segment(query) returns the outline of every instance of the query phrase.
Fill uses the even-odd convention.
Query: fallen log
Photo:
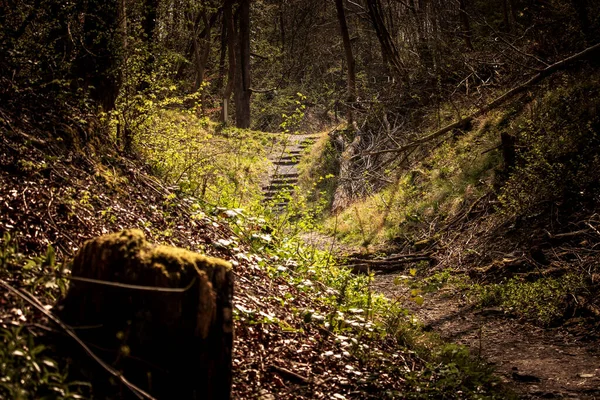
[[[414,254],[400,254],[389,257],[385,259],[372,260],[366,259],[352,259],[350,264],[346,264],[345,267],[350,268],[354,274],[368,274],[372,271],[377,271],[383,273],[389,273],[404,269],[406,264],[421,261],[433,261],[434,259],[430,253],[416,253]]]
[[[404,257],[383,259],[377,260],[362,259],[358,259],[352,260],[362,264],[367,264],[372,267],[400,264],[414,262],[427,260],[428,261],[433,258],[429,255],[421,255],[417,256],[412,257],[408,256]]]
[[[72,270],[73,279],[65,300],[58,306],[61,319],[75,329],[81,326],[92,327],[77,331],[80,338],[97,350],[99,356],[121,372],[134,384],[159,399],[230,399],[232,373],[231,364],[233,337],[232,309],[233,287],[233,274],[229,263],[181,249],[149,244],[140,230],[128,230],[104,236],[86,242],[74,259]],[[100,371],[78,360],[76,365],[96,382],[100,381]],[[101,391],[97,398],[107,398],[119,391],[118,387],[96,384],[94,388]]]

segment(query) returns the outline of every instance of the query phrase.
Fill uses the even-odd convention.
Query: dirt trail
[[[567,327],[551,329],[544,329],[518,321],[496,308],[478,309],[468,302],[463,292],[452,289],[443,289],[437,292],[426,295],[424,303],[421,307],[410,301],[402,301],[405,307],[411,309],[427,329],[437,332],[444,339],[471,347],[472,354],[479,355],[496,367],[497,374],[503,381],[524,399],[566,398],[571,399],[600,399],[600,342],[597,337],[590,337],[590,332],[578,327],[576,319]],[[377,275],[371,288],[393,299],[408,299],[409,287],[393,284],[394,275]]]

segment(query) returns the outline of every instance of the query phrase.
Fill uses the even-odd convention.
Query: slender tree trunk
[[[356,99],[356,80],[355,61],[353,56],[344,7],[343,0],[335,0],[337,13],[337,17],[339,22],[340,32],[342,37],[344,48],[347,65],[347,115],[348,125],[351,126],[353,122],[353,115],[352,108]]]
[[[83,12],[90,17],[85,18],[83,25],[83,45],[87,51],[81,53],[74,63],[74,75],[81,79],[85,88],[89,90],[91,98],[100,106],[103,111],[108,112],[114,109],[121,82],[118,66],[120,63],[122,39],[119,34],[121,28],[119,23],[125,23],[125,0],[114,0],[108,1],[92,0],[87,2]]]
[[[144,0],[144,16],[143,20],[142,25],[146,39],[148,43],[152,42],[154,33],[156,26],[156,21],[158,8],[159,4],[159,0]]]
[[[198,33],[200,23],[203,19],[204,11],[200,12],[196,17],[190,16],[186,18],[189,28],[193,33],[193,35],[187,44],[185,52],[187,60],[188,59],[194,58],[196,49],[195,46],[196,42],[202,40],[206,40],[210,41],[210,32],[222,11],[222,9],[220,9],[211,15],[208,25],[205,23],[204,29]],[[176,80],[184,80],[184,74],[188,63],[184,62],[180,62],[178,68],[176,76]]]
[[[128,47],[128,26],[127,5],[126,0],[119,0],[118,13],[118,18],[119,24],[118,35],[120,36],[121,50],[125,55]],[[117,146],[121,147],[126,153],[131,153],[133,142],[132,132],[128,125],[126,118],[121,117],[117,126]],[[127,71],[126,66],[120,70],[118,79],[120,83],[129,78],[125,75]]]
[[[216,90],[220,93],[224,93],[225,69],[226,65],[227,49],[227,24],[224,17],[222,21],[220,40],[220,48],[219,67],[219,71],[217,80],[216,85]]]
[[[240,0],[239,19],[239,33],[237,51],[236,57],[238,61],[235,82],[234,98],[235,102],[236,128],[250,128],[250,96],[251,98],[250,81],[250,0]]]
[[[279,27],[280,33],[281,49],[282,55],[285,51],[286,32],[285,27],[285,15],[284,13],[285,1],[280,2],[279,17]]]
[[[472,32],[469,18],[468,14],[466,10],[466,0],[459,0],[459,10],[460,18],[462,29],[462,35],[464,39],[466,47],[470,50],[473,50],[472,37]]]
[[[204,9],[201,13],[205,25],[204,30],[206,33],[203,38],[194,37],[194,51],[196,62],[196,77],[194,86],[194,90],[197,91],[201,86],[204,80],[205,69],[210,53],[211,24],[205,10]],[[200,43],[202,40],[204,43]]]
[[[397,49],[385,24],[381,11],[381,6],[378,0],[367,0],[367,4],[370,18],[380,44],[383,59],[385,63],[391,66],[397,76],[406,82],[408,79],[405,73],[405,69],[402,63]]]
[[[224,23],[226,26],[227,41],[228,61],[228,75],[227,84],[224,90],[223,95],[222,120],[223,124],[228,124],[229,120],[229,102],[233,89],[236,72],[236,55],[235,49],[236,39],[232,6],[232,1],[227,1],[224,6]]]
[[[501,131],[501,145],[503,157],[504,165],[504,170],[508,173],[512,172],[516,162],[516,137],[505,131]]]

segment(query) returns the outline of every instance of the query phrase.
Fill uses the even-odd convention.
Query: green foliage
[[[311,148],[310,152],[303,157],[298,167],[300,172],[299,181],[299,187],[302,192],[307,194],[307,201],[310,203],[322,203],[324,210],[330,209],[332,204],[338,180],[337,177],[339,166],[338,154],[329,135],[322,134]]]
[[[51,348],[44,346],[33,332],[25,328],[22,323],[39,318],[28,304],[16,301],[9,315],[3,316],[3,322],[0,326],[0,398],[13,399],[83,399],[82,394],[89,393],[89,383],[75,382],[68,379],[67,368],[64,361],[56,357]],[[45,304],[56,301],[58,297],[66,293],[66,281],[55,276],[59,269],[53,247],[48,246],[46,254],[27,258],[19,252],[16,239],[6,232],[0,242],[0,278],[9,282],[18,282],[21,288],[33,294]]]
[[[51,353],[46,347],[38,342],[34,335],[21,327],[8,327],[4,324],[0,329],[0,398],[20,400],[31,399],[83,399],[89,396],[90,383],[69,381],[66,366],[60,365],[52,358]]]
[[[164,110],[150,116],[146,130],[136,136],[136,146],[156,173],[170,185],[176,186],[182,192],[196,198],[201,202],[215,206],[234,208],[245,206],[249,207],[258,204],[261,195],[260,188],[260,177],[265,174],[267,165],[265,149],[269,144],[270,135],[252,131],[230,128],[217,132],[215,126],[206,120],[185,112]]]
[[[591,198],[596,192],[598,185],[598,176],[596,172],[600,166],[600,120],[597,111],[600,106],[600,83],[598,75],[592,75],[579,82],[574,82],[575,77],[564,76],[560,84],[547,87],[540,99],[531,101],[525,110],[506,128],[508,132],[517,138],[517,167],[501,190],[500,200],[505,211],[513,215],[524,214],[546,202]]]
[[[473,357],[466,347],[452,344],[444,344],[436,347],[432,353],[424,369],[417,372],[409,373],[407,379],[410,385],[417,390],[405,394],[405,398],[412,399],[451,398],[484,399],[501,399],[514,398],[508,393],[498,390],[500,380],[492,375],[493,371],[491,367],[484,362]]]
[[[530,319],[543,325],[549,325],[565,317],[566,304],[569,295],[576,293],[583,285],[582,277],[574,274],[570,274],[557,278],[547,277],[531,282],[524,281],[514,278],[505,283],[487,285],[474,287],[482,307],[499,305],[507,311],[524,318]]]
[[[45,254],[27,257],[18,251],[18,241],[6,231],[0,243],[0,278],[11,280],[18,280],[21,286],[31,292],[43,298],[49,303],[57,300],[60,296],[65,294],[67,289],[67,284],[66,280],[57,276],[60,271],[61,265],[57,263],[54,248],[49,245]]]

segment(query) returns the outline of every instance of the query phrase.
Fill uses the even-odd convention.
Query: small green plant
[[[517,278],[513,278],[504,283],[481,286],[475,287],[481,306],[500,306],[509,312],[535,321],[543,325],[549,325],[558,320],[565,317],[565,302],[569,294],[576,293],[583,285],[582,277],[573,274],[568,274],[559,278],[545,277],[532,282],[523,281]]]
[[[493,369],[482,361],[472,356],[466,347],[453,344],[442,344],[437,346],[430,356],[425,368],[417,372],[408,374],[408,383],[417,390],[407,394],[406,398],[415,399],[444,398],[493,399],[504,399],[517,398],[509,393],[498,390],[500,382],[499,378],[493,376]]]
[[[44,345],[37,343],[33,334],[20,327],[14,327],[0,326],[0,398],[20,400],[31,399],[81,399],[88,398],[91,387],[90,383],[80,382],[69,382],[67,368],[58,364],[52,357],[50,352]]]

